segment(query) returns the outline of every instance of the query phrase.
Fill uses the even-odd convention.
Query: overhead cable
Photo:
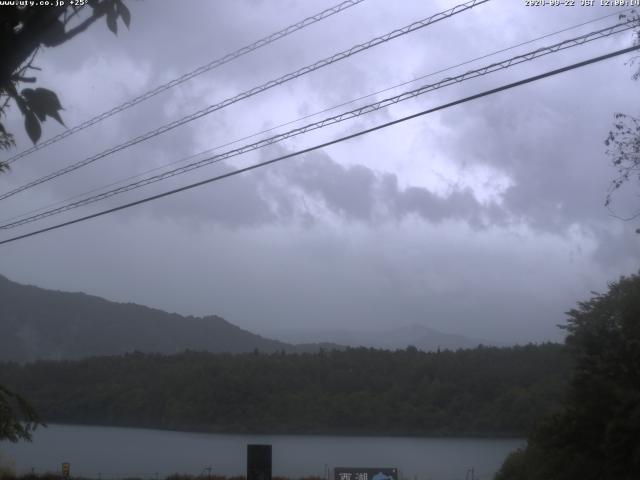
[[[423,28],[484,3],[490,0],[471,0],[452,8],[388,33],[364,43],[357,45],[312,64],[268,82],[191,114],[118,145],[30,182],[0,195],[0,200],[4,199],[53,179],[69,173],[114,153],[167,132],[173,129],[240,101],[314,71],[391,40]]]
[[[308,132],[319,129],[373,112],[441,88],[482,76],[554,53],[634,28],[638,23],[634,21],[626,21],[616,25],[586,34],[545,47],[541,48],[452,77],[448,77],[437,82],[425,85],[413,90],[391,97],[312,123],[282,133],[220,154],[214,155],[198,161],[92,196],[18,220],[0,225],[0,229],[11,229],[67,211],[87,205],[185,173],[215,163],[261,148],[265,147]]]
[[[620,16],[623,12],[634,11],[630,8],[594,18],[587,21],[536,37],[520,43],[494,51],[472,59],[425,74],[353,99],[323,109],[244,136],[187,156],[126,177],[92,189],[22,213],[0,220],[0,224],[5,223],[37,213],[82,197],[123,183],[148,174],[195,158],[212,152],[273,131],[339,108],[398,88],[438,74],[458,68],[492,56],[560,34],[614,16]]]
[[[410,115],[367,129],[307,148],[252,165],[168,191],[82,217],[0,241],[0,245],[6,244],[95,218],[126,209],[214,182],[269,165],[294,157],[317,150],[358,137],[438,111],[523,85],[602,61],[640,49],[640,44],[606,54],[530,77],[451,102]]]
[[[365,0],[346,0],[334,6],[260,39],[231,53],[212,61],[159,86],[111,109],[93,117],[76,126],[66,130],[11,157],[3,163],[9,165],[21,158],[55,143],[65,138],[100,122],[114,115],[130,108],[167,90],[211,70],[285,37],[297,31],[363,2]]]

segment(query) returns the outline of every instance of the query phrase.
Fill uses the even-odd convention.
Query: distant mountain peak
[[[425,351],[434,351],[438,349],[447,349],[454,350],[466,348],[474,348],[480,344],[487,345],[498,345],[498,343],[457,334],[445,333],[428,325],[415,322],[392,327],[382,328],[375,330],[349,330],[345,329],[306,331],[289,331],[282,329],[274,332],[270,335],[293,343],[314,342],[329,342],[356,347],[361,346],[393,350],[402,349],[412,346]]]

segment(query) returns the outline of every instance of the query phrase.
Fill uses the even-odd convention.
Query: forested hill
[[[27,397],[47,422],[154,427],[172,429],[229,432],[377,434],[386,435],[524,435],[538,418],[556,409],[562,398],[569,369],[569,358],[562,346],[554,344],[505,348],[481,347],[470,350],[423,352],[410,348],[393,352],[363,348],[307,354],[252,354],[232,355],[189,352],[168,356],[140,353],[70,362],[39,362],[22,366],[15,363],[0,364],[0,382]]]
[[[80,293],[67,293],[18,284],[0,275],[0,361],[12,360],[21,362],[39,359],[76,359],[89,356],[112,355],[135,351],[167,353],[176,353],[188,349],[215,352],[242,353],[257,349],[264,352],[317,350],[318,345],[296,346],[255,335],[236,326],[217,316],[200,317],[186,317],[130,303],[123,304]]]

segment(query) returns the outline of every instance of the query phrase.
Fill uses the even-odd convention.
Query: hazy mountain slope
[[[216,316],[198,317],[186,317],[135,304],[111,302],[101,298],[80,293],[67,293],[18,284],[0,276],[0,360],[28,361],[38,359],[60,359],[117,354],[134,351],[168,353],[180,352],[186,349],[236,353],[252,351],[258,349],[263,352],[302,350],[313,350],[313,345],[298,348],[286,343],[268,339],[244,330]]]

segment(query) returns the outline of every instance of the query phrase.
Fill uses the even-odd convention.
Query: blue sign
[[[364,468],[342,467],[336,467],[334,470],[334,480],[398,480],[398,472],[396,468]]]

